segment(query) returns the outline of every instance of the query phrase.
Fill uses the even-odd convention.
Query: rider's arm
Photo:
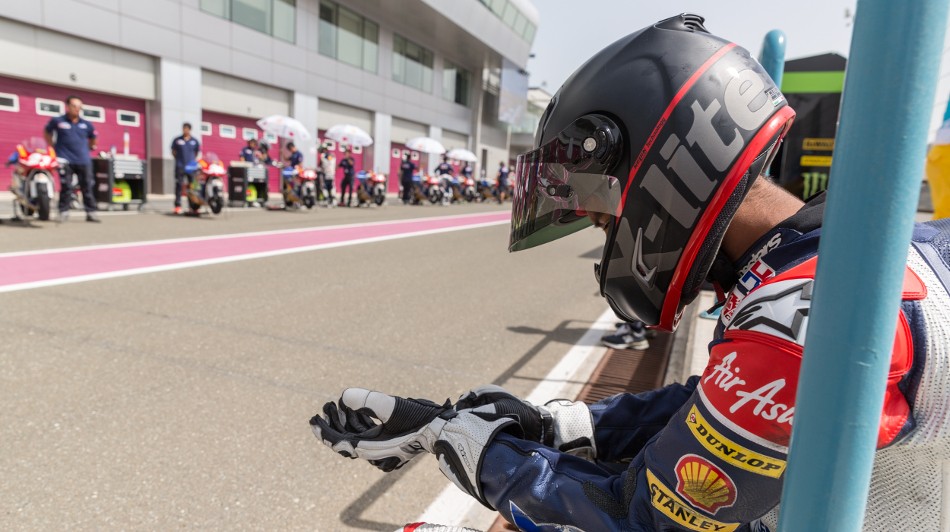
[[[693,376],[684,384],[674,383],[666,387],[639,394],[619,394],[609,397],[591,405],[590,409],[593,422],[598,461],[617,462],[633,458],[648,440],[654,436],[666,425],[670,418],[689,398],[695,389],[699,376]]]
[[[742,332],[712,344],[710,362],[702,376],[684,385],[661,390],[656,396],[622,397],[594,416],[597,423],[605,428],[611,419],[635,427],[634,432],[596,430],[598,456],[621,455],[641,447],[623,474],[617,474],[538,444],[501,435],[488,446],[480,479],[485,499],[509,519],[517,519],[515,505],[536,523],[572,525],[585,530],[736,530],[767,513],[780,499],[791,420],[800,349],[762,334]],[[658,407],[668,418],[665,426],[643,445],[638,442],[650,429],[626,422],[622,405],[632,409],[630,415],[649,416]],[[618,453],[611,447],[628,448]],[[680,398],[691,391],[684,404]]]
[[[97,134],[91,122],[88,126],[89,127],[88,134],[88,147],[90,151],[94,151],[96,149],[97,141]]]

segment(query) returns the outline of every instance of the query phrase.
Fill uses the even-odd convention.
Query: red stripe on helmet
[[[616,216],[618,222],[623,211],[629,189],[638,171],[673,111],[686,94],[706,71],[723,56],[736,46],[734,43],[728,43],[717,51],[696,70],[681,87],[670,102],[658,121],[636,159],[628,175],[628,180],[623,192]]]
[[[766,146],[795,116],[795,112],[787,105],[777,111],[759,131],[733,165],[729,173],[704,211],[685,248],[674,272],[662,308],[658,328],[671,331],[675,322],[683,285],[696,256],[723,207],[732,195],[739,181],[754,161],[764,150]]]

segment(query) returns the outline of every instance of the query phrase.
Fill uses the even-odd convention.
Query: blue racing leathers
[[[485,499],[522,530],[587,530],[760,532],[774,530],[785,470],[793,418],[798,373],[808,320],[823,205],[823,197],[767,233],[735,266],[738,280],[726,298],[704,373],[680,384],[637,395],[621,394],[590,405],[598,456],[593,463],[511,435],[498,436],[487,448],[480,478]],[[865,526],[866,530],[937,530],[941,524],[942,463],[950,464],[950,392],[950,221],[917,224],[910,249],[879,435]]]

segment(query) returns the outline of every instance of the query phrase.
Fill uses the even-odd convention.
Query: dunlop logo
[[[758,474],[773,478],[780,478],[786,469],[786,461],[757,453],[737,444],[712,428],[699,411],[693,404],[686,418],[686,423],[692,433],[699,443],[719,459],[733,466]]]

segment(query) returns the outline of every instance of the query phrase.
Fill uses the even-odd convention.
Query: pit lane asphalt
[[[363,386],[412,397],[451,398],[478,384],[494,382],[526,396],[606,308],[593,281],[592,262],[604,239],[594,228],[531,251],[507,254],[506,225],[0,294],[0,400],[2,404],[0,471],[0,530],[73,529],[390,530],[417,517],[447,483],[431,457],[389,476],[362,462],[346,460],[317,443],[306,421],[346,386]],[[0,252],[5,252],[483,212],[507,208],[485,205],[406,207],[279,212],[247,210],[198,219],[150,213],[103,217],[103,224],[87,224],[77,211],[68,223],[0,224]]]

